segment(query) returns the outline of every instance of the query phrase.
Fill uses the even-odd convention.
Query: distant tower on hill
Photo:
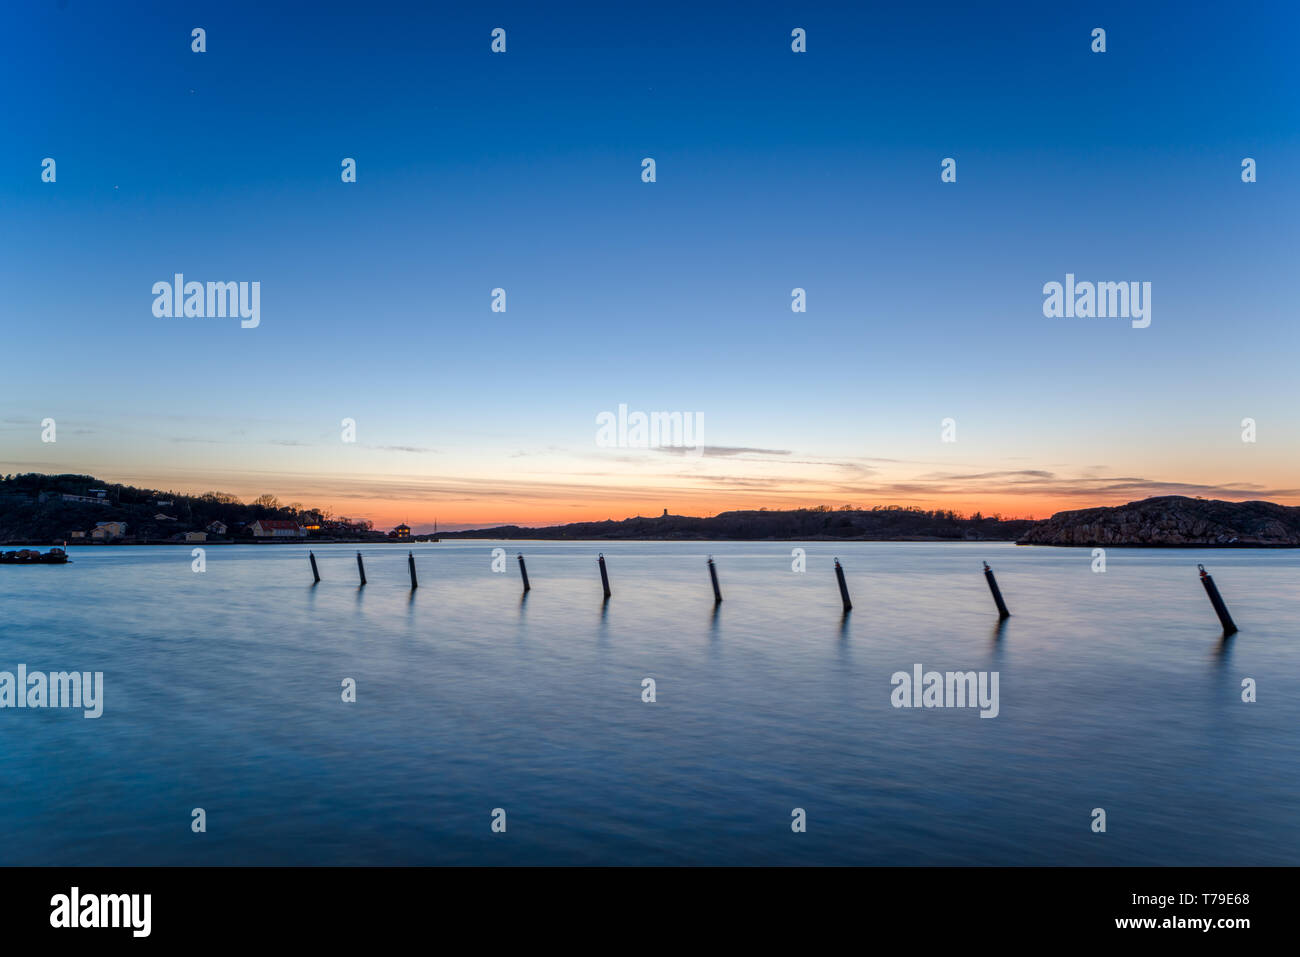
[[[668,509],[666,508],[665,508],[661,517],[669,517]]]

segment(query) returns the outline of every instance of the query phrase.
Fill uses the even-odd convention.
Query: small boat
[[[61,548],[55,547],[46,553],[42,553],[37,549],[25,549],[0,553],[0,564],[67,564],[70,560],[66,552]]]

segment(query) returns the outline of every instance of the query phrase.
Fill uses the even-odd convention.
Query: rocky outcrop
[[[1279,547],[1300,546],[1300,508],[1259,501],[1234,502],[1165,495],[1114,507],[1102,507],[1060,512],[1033,527],[1018,540],[1018,544],[1077,546],[1265,546]]]

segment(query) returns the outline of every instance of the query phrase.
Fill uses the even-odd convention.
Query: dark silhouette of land
[[[1036,524],[1019,539],[1020,544],[1080,546],[1147,546],[1170,547],[1209,546],[1240,547],[1300,547],[1300,508],[1261,501],[1234,502],[1175,496],[1162,496],[1117,506],[1059,512],[1047,520]]]
[[[983,516],[978,513],[968,517],[949,511],[890,506],[862,509],[845,508],[834,510],[824,506],[810,509],[729,511],[709,518],[669,515],[630,518],[620,521],[586,522],[535,528],[514,525],[440,533],[441,538],[565,540],[797,540],[938,541],[1012,541],[1035,525],[1034,520]]]
[[[1013,519],[977,514],[967,517],[951,511],[900,507],[735,511],[708,518],[664,515],[657,517],[571,524],[541,528],[506,526],[442,533],[443,538],[574,540],[850,540],[873,541],[1013,541],[1025,545],[1188,547],[1300,547],[1300,508],[1259,501],[1235,502],[1164,495],[1124,505],[1058,512],[1048,520]]]
[[[257,521],[291,522],[314,530],[304,537],[337,541],[385,541],[385,534],[373,530],[371,523],[332,515],[327,510],[306,508],[296,503],[282,504],[272,495],[264,495],[249,504],[235,496],[217,491],[194,495],[146,489],[98,480],[88,475],[26,473],[0,476],[0,542],[11,544],[80,543],[91,543],[93,530],[102,523],[122,523],[127,533],[110,541],[121,544],[183,541],[187,532],[204,532],[209,542],[255,541],[250,526]],[[209,533],[209,526],[219,522],[226,530]]]
[[[667,515],[538,527],[510,525],[439,533],[444,539],[636,540],[1016,541],[1024,545],[1300,547],[1300,508],[1259,501],[1233,502],[1165,495],[1123,505],[1060,512],[1043,521],[896,506],[727,511],[711,517]],[[11,544],[90,543],[93,530],[103,522],[125,523],[128,534],[110,541],[117,543],[186,541],[187,533],[206,531],[209,541],[255,541],[251,527],[257,521],[293,522],[302,534],[287,540],[379,542],[395,538],[363,522],[264,495],[249,504],[220,491],[189,495],[103,482],[90,476],[28,474],[0,476],[0,542]],[[213,522],[226,528],[212,533]]]

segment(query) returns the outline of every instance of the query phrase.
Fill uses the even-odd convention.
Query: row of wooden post
[[[1201,582],[1222,625],[1225,638],[1238,630],[1212,578],[1202,565],[1198,565]],[[983,562],[983,571],[1001,621],[1011,616],[1002,595],[993,571],[988,563]],[[852,610],[852,605],[843,569],[839,560],[834,558],[834,568],[845,614]],[[716,605],[723,601],[714,558],[710,555],[706,560]],[[605,601],[612,596],[605,558],[601,552],[597,560]],[[518,558],[524,594],[532,589],[523,555],[519,553]],[[413,552],[408,552],[408,565],[411,589],[418,588],[418,583]],[[361,586],[365,586],[367,582],[362,554],[359,550],[356,556]],[[321,581],[314,553],[309,551],[309,559],[315,584]]]

